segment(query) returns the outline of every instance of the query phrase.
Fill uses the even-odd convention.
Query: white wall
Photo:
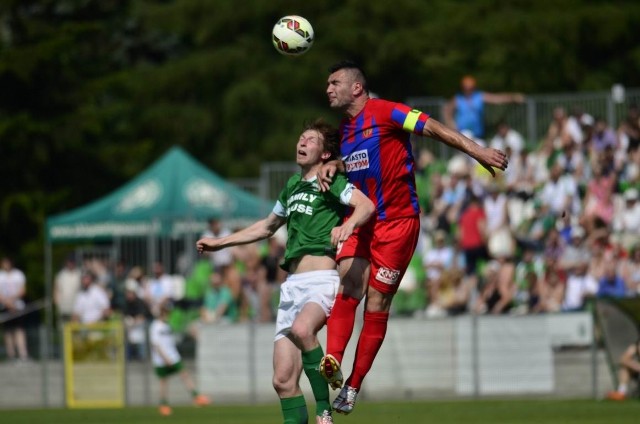
[[[589,345],[592,337],[592,316],[586,312],[566,315],[514,316],[478,316],[476,346],[472,337],[474,325],[470,316],[433,320],[409,319],[391,319],[385,341],[368,376],[364,382],[362,395],[372,398],[399,398],[471,395],[477,390],[482,395],[552,394],[556,386],[554,368],[553,349],[562,345]],[[268,324],[237,324],[233,325],[211,325],[203,328],[198,346],[196,365],[199,384],[218,401],[245,401],[270,402],[278,400],[271,386],[274,325]],[[343,371],[349,375],[356,343],[355,335],[359,334],[361,323],[357,323],[343,363]],[[304,375],[301,384],[306,394],[311,392]],[[324,329],[319,336],[324,347],[326,335]]]

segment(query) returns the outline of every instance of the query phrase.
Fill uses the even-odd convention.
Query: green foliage
[[[455,91],[461,74],[473,73],[486,90],[516,90],[528,92],[603,89],[618,81],[630,87],[640,83],[640,3],[633,1],[560,0],[524,1],[396,0],[392,2],[364,0],[309,2],[248,0],[240,2],[231,0],[6,0],[0,4],[0,152],[1,195],[0,200],[0,253],[12,254],[29,277],[29,290],[34,294],[42,293],[43,227],[45,217],[84,204],[120,186],[173,145],[179,144],[225,177],[256,177],[262,161],[292,159],[291,147],[304,121],[321,115],[336,123],[339,116],[327,108],[325,92],[326,66],[347,56],[362,62],[368,72],[373,92],[394,100],[423,95],[451,96]],[[313,23],[317,38],[311,51],[298,58],[281,57],[270,44],[270,30],[279,16],[293,13],[303,15]]]

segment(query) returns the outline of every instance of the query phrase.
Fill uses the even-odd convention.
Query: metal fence
[[[640,88],[628,88],[621,97],[617,90],[576,93],[540,94],[528,95],[524,104],[485,105],[485,121],[488,135],[493,135],[499,122],[504,121],[523,135],[528,147],[534,150],[545,136],[552,119],[553,111],[556,107],[563,107],[567,112],[581,111],[595,117],[604,117],[611,127],[616,128],[625,118],[630,105],[640,105]],[[247,179],[235,180],[236,184],[266,199],[275,199],[290,176],[299,170],[295,162],[269,162],[261,165],[260,175],[259,179]],[[439,121],[444,122],[443,108],[449,99],[441,97],[411,97],[405,100],[408,105],[425,112]],[[453,149],[443,143],[432,143],[422,137],[414,136],[415,145],[429,147],[440,159],[449,159],[454,153]]]
[[[574,93],[540,94],[527,95],[525,104],[506,104],[498,105],[486,104],[485,109],[485,121],[488,138],[495,133],[495,129],[499,122],[504,121],[523,135],[529,148],[535,149],[539,142],[543,139],[552,120],[553,110],[557,107],[562,107],[568,112],[578,111],[589,114],[594,117],[603,117],[611,127],[616,128],[625,119],[628,109],[632,105],[640,105],[640,89],[636,88],[625,89],[621,96],[618,88],[613,87],[611,91],[605,91]],[[444,122],[443,108],[449,99],[438,97],[410,97],[405,101],[408,105],[425,112],[439,121]],[[447,146],[440,143],[433,150],[439,157],[447,158],[452,155],[453,150]],[[416,136],[416,141],[420,143],[421,138]]]
[[[465,316],[435,319],[415,318],[394,318],[390,320],[386,339],[360,395],[364,399],[440,399],[502,396],[515,397],[602,398],[613,385],[605,351],[597,348],[594,339],[592,314],[585,312],[531,316]],[[200,341],[185,356],[185,364],[197,379],[201,392],[211,396],[217,404],[234,403],[250,404],[276,402],[277,398],[271,386],[272,349],[274,325],[249,322],[238,324],[216,324],[202,327]],[[65,357],[61,346],[61,331],[51,336],[52,346],[45,346],[46,335],[44,327],[29,327],[32,360],[25,362],[0,362],[0,408],[33,407],[64,407],[70,405],[68,380],[70,374],[65,367]],[[128,358],[125,362],[125,405],[155,405],[158,401],[157,381],[148,358]],[[177,379],[170,384],[170,402],[175,405],[189,404],[190,396]],[[344,370],[349,373],[357,339],[353,337],[344,360]],[[312,393],[304,377],[301,383],[306,394]],[[323,344],[327,336],[324,330],[318,335]],[[357,335],[362,323],[357,321],[355,331]]]

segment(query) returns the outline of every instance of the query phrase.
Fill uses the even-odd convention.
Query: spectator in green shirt
[[[237,322],[239,313],[238,306],[229,287],[224,282],[220,273],[214,271],[210,277],[210,286],[205,293],[201,310],[201,320],[205,323],[212,323],[220,321],[229,322]]]

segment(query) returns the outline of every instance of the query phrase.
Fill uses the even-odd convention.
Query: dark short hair
[[[336,159],[340,157],[340,135],[338,129],[321,118],[304,124],[303,131],[312,130],[316,131],[322,135],[324,151],[329,152],[331,156],[325,161]]]
[[[331,74],[344,69],[351,71],[354,75],[355,80],[361,83],[365,92],[369,92],[366,74],[363,68],[356,62],[352,60],[343,60],[336,63],[329,67],[329,71]]]
[[[89,270],[84,270],[82,273],[82,278],[87,277],[93,282],[94,282],[97,280],[97,276],[93,271]]]

